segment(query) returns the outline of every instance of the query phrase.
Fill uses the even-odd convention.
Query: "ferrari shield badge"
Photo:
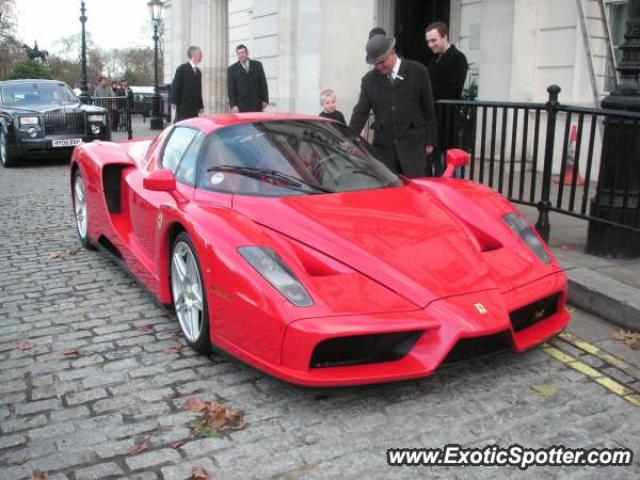
[[[164,213],[160,212],[157,217],[156,222],[157,229],[159,229],[162,227],[163,219],[163,214]]]
[[[476,302],[475,307],[480,314],[485,315],[489,312],[487,310],[482,303],[477,303]]]

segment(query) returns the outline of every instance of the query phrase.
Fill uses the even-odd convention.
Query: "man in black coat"
[[[189,58],[189,61],[179,66],[176,70],[174,78],[171,86],[170,97],[171,108],[175,110],[175,121],[196,117],[203,113],[204,107],[202,93],[202,74],[198,66],[202,58],[202,53],[200,48],[195,46],[190,46],[187,53]]]
[[[269,103],[267,82],[261,62],[249,59],[247,46],[243,45],[239,45],[236,49],[238,61],[229,67],[227,76],[229,104],[232,113],[245,112],[259,112],[264,110]]]
[[[425,33],[427,44],[434,54],[428,64],[428,68],[432,85],[434,100],[460,100],[466,77],[468,66],[465,55],[449,42],[449,34],[447,25],[443,22],[434,22],[427,26]],[[449,119],[446,128],[441,128],[438,145],[444,149],[464,147],[461,143],[461,126],[458,116],[459,111],[450,107],[444,107],[454,114],[445,115]],[[435,177],[441,175],[445,167],[445,159],[444,152],[440,152],[432,161],[428,168]]]
[[[375,120],[371,127],[374,131],[373,146],[381,160],[392,170],[410,177],[421,177],[426,175],[426,156],[432,154],[436,136],[436,122],[429,75],[425,65],[397,56],[394,48],[395,39],[382,35],[374,35],[368,41],[366,47],[367,54],[366,59],[367,63],[375,65],[375,69],[370,71],[362,79],[360,95],[351,117],[350,128],[360,133],[373,109]]]
[[[460,99],[465,82],[468,66],[465,55],[449,42],[448,26],[443,22],[434,22],[426,28],[425,36],[428,45],[434,54],[428,65],[429,72],[435,100],[446,99]]]

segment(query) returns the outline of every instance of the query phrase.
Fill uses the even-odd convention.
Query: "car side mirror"
[[[447,149],[446,160],[447,166],[445,171],[442,176],[445,178],[451,178],[454,176],[455,172],[458,167],[463,167],[469,164],[470,160],[470,154],[464,150],[458,149]]]
[[[150,174],[143,178],[143,188],[148,190],[155,191],[173,192],[176,188],[176,182],[174,174],[170,170],[164,169],[160,169],[152,172]]]

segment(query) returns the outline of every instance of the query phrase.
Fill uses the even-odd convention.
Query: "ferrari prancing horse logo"
[[[478,312],[483,315],[485,315],[489,312],[487,310],[482,303],[476,303],[474,305]]]
[[[162,227],[163,219],[163,214],[164,213],[160,212],[157,217],[156,222],[157,229],[159,229]]]

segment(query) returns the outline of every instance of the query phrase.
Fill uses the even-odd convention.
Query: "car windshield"
[[[332,193],[402,186],[403,181],[373,155],[366,141],[342,124],[324,121],[296,121],[275,121],[245,124],[223,128],[214,133],[205,151],[203,165],[199,170],[198,186],[205,189],[249,195],[268,196],[279,196]]]
[[[19,106],[33,106],[46,104],[65,105],[78,103],[78,99],[66,84],[49,82],[21,82],[2,86],[0,94],[3,105]]]

